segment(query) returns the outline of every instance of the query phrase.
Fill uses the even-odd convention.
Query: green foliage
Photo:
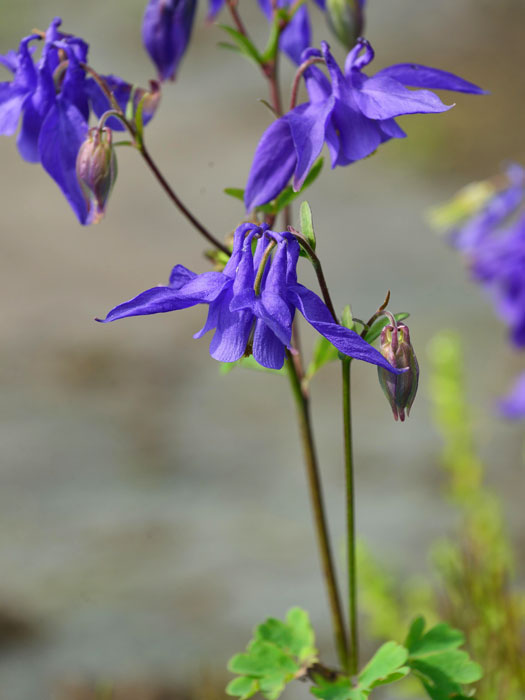
[[[281,694],[287,684],[314,663],[317,658],[314,633],[310,623],[308,614],[300,608],[293,608],[288,613],[284,622],[274,618],[270,618],[256,628],[253,639],[249,644],[245,653],[236,654],[229,662],[228,669],[240,676],[229,683],[226,690],[229,695],[237,696],[244,700],[259,692],[268,700],[276,700]]]
[[[262,64],[263,60],[257,49],[250,39],[242,34],[236,29],[227,25],[219,24],[218,26],[228,34],[234,43],[232,44],[220,42],[221,47],[236,51],[247,58],[252,61],[258,66]]]
[[[410,669],[405,665],[408,655],[407,649],[393,641],[389,641],[381,646],[372,658],[359,674],[354,685],[351,678],[342,676],[332,679],[326,678],[319,674],[314,674],[315,685],[312,689],[311,693],[322,700],[366,700],[374,688],[395,682],[403,678],[408,674]]]
[[[479,665],[471,660],[467,652],[458,648],[465,643],[464,635],[443,622],[425,632],[425,618],[419,617],[413,623],[408,634],[405,644],[409,652],[407,664],[421,681],[431,699],[463,697],[461,685],[477,682],[482,676],[482,671]]]
[[[429,209],[427,213],[427,218],[431,226],[438,231],[442,232],[460,224],[465,220],[478,212],[489,200],[497,191],[493,183],[489,181],[481,181],[472,183],[463,188],[449,201],[436,207]]]
[[[276,369],[270,369],[262,366],[251,356],[241,358],[241,359],[235,362],[225,363],[220,363],[219,368],[220,374],[224,375],[228,374],[238,367],[245,369],[253,370],[261,372],[283,375],[286,375],[286,368],[284,367],[278,370]]]
[[[484,676],[476,684],[476,700],[522,700],[525,696],[525,598],[513,581],[513,559],[511,546],[505,531],[499,499],[483,483],[484,466],[475,450],[476,439],[470,408],[465,397],[462,354],[458,338],[443,332],[435,337],[430,347],[431,369],[431,392],[436,424],[443,438],[442,464],[448,479],[448,498],[458,512],[460,525],[453,536],[437,543],[432,549],[432,561],[437,585],[421,584],[421,580],[403,578],[402,584],[376,564],[363,547],[358,550],[358,564],[361,606],[366,610],[371,633],[378,639],[400,638],[405,620],[425,610],[425,615],[433,620],[444,618],[454,627],[464,631],[467,650],[483,664]],[[421,665],[426,661],[416,656],[411,660],[429,696],[435,700],[449,700],[449,696],[459,698],[457,687],[478,670],[454,655],[459,666],[448,669],[455,678],[446,680],[435,662],[431,670]],[[448,695],[443,695],[447,682],[452,689]]]
[[[300,208],[300,230],[308,242],[311,248],[315,251],[316,245],[316,240],[313,225],[312,212],[309,203],[306,201],[302,201]]]

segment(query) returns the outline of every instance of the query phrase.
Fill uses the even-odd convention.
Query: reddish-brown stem
[[[239,31],[243,36],[248,37],[248,34],[243,22],[237,9],[238,0],[228,0],[227,3],[229,9],[234,23]]]
[[[298,92],[301,78],[306,70],[312,65],[319,63],[325,63],[324,58],[315,56],[313,56],[302,63],[299,67],[294,77],[291,93],[290,106],[290,110],[294,109],[296,105]]]
[[[168,196],[181,212],[196,229],[215,247],[230,256],[230,250],[209,232],[181,201],[168,182],[164,177],[151,157],[143,142],[139,150],[145,161],[157,180]]]

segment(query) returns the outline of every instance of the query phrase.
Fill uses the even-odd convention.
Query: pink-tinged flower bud
[[[77,178],[85,198],[88,209],[88,223],[98,223],[104,216],[106,204],[117,176],[117,162],[115,152],[112,143],[112,131],[108,128],[93,127],[89,131],[86,139],[80,148],[77,156],[76,167]]]
[[[396,375],[378,366],[378,375],[380,384],[391,406],[395,420],[405,421],[405,409],[408,416],[417,391],[419,374],[418,362],[410,341],[409,328],[403,324],[396,324],[392,316],[393,323],[386,325],[381,332],[381,345],[380,350],[382,354],[395,369],[407,369],[403,373]]]

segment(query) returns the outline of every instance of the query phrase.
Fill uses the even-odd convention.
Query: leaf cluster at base
[[[464,635],[443,622],[425,632],[425,621],[421,616],[412,623],[404,645],[391,641],[384,643],[354,679],[345,673],[327,669],[317,662],[314,633],[307,613],[298,607],[288,611],[285,623],[272,617],[256,628],[254,638],[249,644],[245,653],[238,654],[231,659],[228,668],[240,676],[231,681],[227,688],[227,693],[245,700],[259,692],[268,700],[277,700],[288,683],[295,679],[310,679],[313,683],[311,693],[320,700],[367,700],[375,688],[401,680],[410,674],[419,679],[431,700],[467,700],[472,694],[464,695],[464,686],[479,680],[482,675],[481,667],[470,659],[468,653],[458,648],[464,643]]]

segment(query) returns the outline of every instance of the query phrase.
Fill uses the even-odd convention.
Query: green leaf
[[[421,681],[432,700],[449,700],[449,698],[461,698],[461,686],[475,682],[482,677],[482,670],[479,665],[471,660],[467,652],[458,648],[465,642],[464,634],[445,623],[438,624],[425,633],[424,629],[425,623],[423,618],[417,618],[412,624],[405,642],[409,651],[408,664]]]
[[[334,681],[328,680],[318,675],[315,679],[317,685],[311,688],[311,693],[322,700],[366,700],[366,694],[359,690],[353,687],[350,679],[345,676]]]
[[[223,24],[217,25],[226,32],[228,33],[238,49],[244,56],[253,61],[259,66],[263,62],[261,57],[255,46],[253,44],[249,39],[234,28]]]
[[[240,188],[236,188],[228,187],[223,190],[224,193],[228,195],[241,201],[244,201],[244,189]]]
[[[393,641],[389,641],[382,645],[377,651],[359,675],[359,687],[364,689],[371,688],[386,682],[386,678],[395,674],[401,673],[402,678],[405,674],[405,667],[401,670],[408,657],[408,651],[402,646]]]
[[[317,651],[315,647],[315,634],[310,622],[308,613],[300,607],[294,607],[288,611],[286,618],[287,624],[293,633],[293,640],[290,649],[298,658],[301,663],[317,657]]]
[[[311,248],[315,251],[316,245],[316,240],[313,225],[312,212],[309,203],[306,201],[302,201],[300,208],[300,230],[307,240]]]
[[[423,635],[424,630],[425,626],[425,621],[424,617],[420,616],[413,621],[409,630],[407,637],[404,642],[405,646],[410,652],[420,641]]]
[[[140,146],[143,142],[143,132],[144,128],[143,121],[143,112],[144,104],[148,93],[144,93],[137,106],[134,118],[136,130],[136,135]]]
[[[354,324],[352,312],[350,305],[346,305],[343,310],[341,319],[342,325],[351,330],[354,329]]]
[[[274,618],[270,618],[256,628],[253,639],[249,644],[245,653],[236,654],[229,662],[228,669],[240,676],[228,685],[227,692],[231,695],[236,695],[244,699],[259,691],[267,700],[277,700],[288,682],[294,679],[300,670],[310,666],[317,658],[317,651],[314,645],[314,633],[307,613],[299,608],[293,608],[288,613],[284,622]]]
[[[246,369],[254,370],[269,373],[282,375],[286,375],[286,370],[284,367],[278,370],[264,367],[256,362],[253,356],[244,357],[235,362],[225,363],[220,363],[219,370],[222,375],[228,374],[236,368],[239,367]]]
[[[373,343],[380,335],[383,328],[389,321],[387,317],[382,316],[374,322],[367,332],[365,336],[365,340],[369,343]],[[409,317],[410,314],[406,312],[402,312],[394,315],[396,321],[402,321]]]
[[[254,695],[259,689],[259,682],[255,679],[246,676],[242,676],[234,679],[226,686],[226,694],[234,696],[239,696],[242,700],[246,700]]]
[[[279,10],[275,15],[270,29],[270,33],[267,44],[261,56],[261,60],[265,63],[276,59],[279,46],[279,41],[281,33],[281,23],[283,16],[283,11]],[[284,12],[284,17],[286,17],[286,12]]]
[[[338,359],[338,351],[325,337],[320,337],[315,346],[312,359],[307,369],[306,376],[307,381],[310,381],[317,372],[325,365]]]

